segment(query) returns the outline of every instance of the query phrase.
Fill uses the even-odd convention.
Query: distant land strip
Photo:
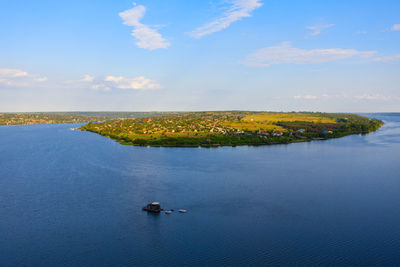
[[[32,112],[26,113],[0,113],[0,125],[22,125],[45,124],[77,123],[91,122],[100,121],[104,121],[125,118],[136,118],[149,117],[161,115],[166,114],[171,114],[175,112]]]

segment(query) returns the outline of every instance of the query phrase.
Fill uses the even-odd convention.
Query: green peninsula
[[[222,112],[197,112],[177,113],[141,118],[128,118],[108,121],[100,123],[89,123],[82,126],[80,130],[93,132],[113,139],[124,145],[174,147],[203,147],[226,146],[284,144],[341,137],[353,134],[364,134],[379,129],[383,122],[376,119],[370,119],[361,115],[342,113],[287,113],[265,112],[230,111]]]

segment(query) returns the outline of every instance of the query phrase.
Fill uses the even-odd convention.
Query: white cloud
[[[160,89],[163,87],[153,80],[142,76],[130,78],[131,77],[117,76],[113,76],[111,75],[103,77],[96,77],[89,75],[85,75],[82,79],[69,81],[64,82],[70,87],[71,86],[75,88],[90,88],[96,90],[110,91],[114,89],[131,90],[149,90]]]
[[[378,94],[367,94],[357,95],[335,94],[322,94],[320,95],[297,95],[293,97],[294,99],[301,100],[325,100],[340,99],[345,100],[343,99],[354,100],[366,100],[371,101],[376,100],[387,101],[400,100],[400,96],[394,96]]]
[[[17,69],[0,68],[0,84],[6,85],[9,86],[29,86],[33,84],[45,82],[48,80],[47,77],[42,76],[37,74],[31,74],[25,71]]]
[[[65,82],[66,84],[70,84],[75,86],[77,87],[86,86],[90,83],[94,82],[95,78],[96,77],[86,74],[81,79],[77,80],[70,80]]]
[[[365,58],[373,56],[376,52],[374,51],[360,51],[353,49],[330,48],[328,49],[316,49],[308,50],[292,47],[290,43],[285,42],[278,46],[263,48],[248,56],[246,60],[242,64],[255,67],[266,67],[277,64],[308,64],[329,62],[356,57],[360,57]]]
[[[340,94],[329,94],[313,95],[309,95],[305,94],[307,95],[297,95],[293,97],[296,99],[314,100],[319,99],[335,99],[346,98],[346,95]]]
[[[398,100],[400,99],[400,97],[396,96],[391,96],[379,94],[365,94],[361,95],[355,96],[356,99],[365,100],[381,100],[385,101]]]
[[[13,78],[22,77],[26,77],[30,75],[26,72],[21,70],[15,69],[9,69],[4,68],[0,69],[0,77]]]
[[[80,81],[87,82],[92,82],[94,80],[94,76],[88,75],[84,75],[83,79]]]
[[[377,57],[373,59],[373,61],[378,62],[391,62],[400,61],[400,54],[397,54],[397,55],[381,57]]]
[[[141,23],[140,22],[146,12],[146,8],[142,5],[138,5],[131,9],[119,13],[119,16],[124,20],[123,24],[134,27],[132,31],[132,35],[137,39],[136,45],[141,48],[152,50],[164,48],[167,48],[172,44],[163,38],[161,34],[154,29],[148,26]]]
[[[134,78],[129,78],[121,76],[106,76],[104,80],[106,82],[111,86],[109,87],[114,87],[120,89],[141,90],[145,90],[160,89],[161,85],[150,79],[146,78],[142,76]]]
[[[91,88],[95,90],[111,91],[111,88],[104,84],[93,84]]]
[[[220,31],[227,28],[234,22],[246,17],[250,17],[252,11],[262,6],[261,0],[230,0],[231,7],[220,17],[211,22],[199,27],[190,33],[191,36],[195,38],[200,38],[207,35]]]
[[[400,31],[400,24],[394,24],[391,28],[392,31]]]
[[[322,31],[328,28],[330,28],[336,25],[334,24],[328,24],[324,25],[321,25],[307,26],[306,29],[313,31],[309,34],[312,36],[316,36],[322,33]]]
[[[39,82],[44,82],[48,81],[48,78],[46,77],[37,77],[39,78],[34,78],[34,81]]]
[[[320,98],[319,96],[313,95],[298,95],[294,96],[295,99],[299,99],[314,100]]]

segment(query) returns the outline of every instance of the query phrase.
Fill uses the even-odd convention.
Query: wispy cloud
[[[106,76],[104,80],[104,81],[108,86],[126,90],[151,90],[158,89],[162,88],[162,86],[153,80],[146,78],[142,76],[133,78],[131,78],[120,76]]]
[[[229,2],[231,5],[229,9],[220,17],[211,22],[199,27],[190,33],[188,34],[195,38],[200,38],[207,35],[220,31],[227,28],[233,23],[243,18],[251,16],[251,12],[256,9],[262,6],[261,0],[230,0]]]
[[[78,80],[73,80],[67,81],[64,83],[68,84],[72,84],[77,85],[89,83],[94,81],[95,77],[87,74],[85,75],[80,79]]]
[[[328,94],[314,95],[307,94],[303,95],[297,95],[292,98],[299,99],[310,100],[327,99],[334,99],[347,98],[347,96],[343,94]]]
[[[311,36],[316,36],[321,34],[323,30],[330,28],[336,25],[334,24],[328,24],[324,25],[318,25],[308,26],[305,28],[313,32],[310,33]]]
[[[395,24],[391,27],[391,31],[400,31],[400,24]]]
[[[64,82],[70,86],[76,87],[78,88],[83,87],[90,88],[95,90],[110,91],[114,89],[129,90],[149,90],[160,89],[163,87],[153,80],[143,76],[135,77],[113,76],[111,75],[103,77],[95,77],[90,75],[86,75],[81,79],[70,81]]]
[[[84,77],[82,79],[83,82],[90,82],[94,81],[94,76],[88,75],[84,75]]]
[[[137,39],[136,45],[141,48],[152,50],[164,48],[168,48],[171,44],[167,40],[163,38],[161,34],[154,29],[148,26],[141,23],[140,22],[146,12],[146,8],[142,5],[138,5],[131,9],[119,13],[119,16],[124,20],[123,24],[134,27],[132,31],[132,36]]]
[[[278,64],[307,64],[331,62],[355,57],[360,57],[365,58],[373,56],[377,51],[360,51],[353,49],[330,48],[326,49],[318,49],[306,50],[293,47],[289,42],[285,42],[278,46],[276,46],[263,48],[248,56],[246,60],[242,64],[255,67],[266,67]]]
[[[296,99],[303,99],[310,100],[314,100],[319,98],[319,96],[313,95],[297,95],[293,97]]]
[[[399,100],[400,98],[399,96],[393,96],[378,94],[362,94],[364,95],[359,95],[355,96],[356,99],[365,100],[379,100],[388,101]]]
[[[293,97],[294,99],[301,100],[321,100],[326,99],[324,100],[333,99],[338,99],[359,100],[366,100],[371,101],[375,100],[384,101],[391,101],[400,100],[399,96],[388,95],[376,94],[367,94],[357,95],[335,94],[331,94],[311,95],[307,94],[305,95],[297,95]]]
[[[39,83],[45,82],[49,79],[47,77],[39,75],[40,74],[31,74],[25,71],[17,69],[1,68],[0,69],[0,84],[10,86],[27,86]]]
[[[378,62],[391,62],[400,61],[400,54],[397,54],[397,55],[381,57],[377,57],[373,59],[373,61]]]
[[[364,35],[368,34],[368,31],[364,30],[360,30],[355,33],[359,35]]]

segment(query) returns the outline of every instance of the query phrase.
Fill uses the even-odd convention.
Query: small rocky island
[[[125,145],[168,147],[205,147],[251,145],[261,145],[284,144],[342,137],[353,134],[365,134],[380,128],[383,122],[376,119],[370,119],[364,116],[345,113],[300,113],[294,112],[288,113],[266,112],[231,111],[219,112],[196,112],[178,113],[153,116],[142,118],[133,118],[113,120],[99,123],[89,123],[82,126],[80,130],[93,132],[115,140]]]

